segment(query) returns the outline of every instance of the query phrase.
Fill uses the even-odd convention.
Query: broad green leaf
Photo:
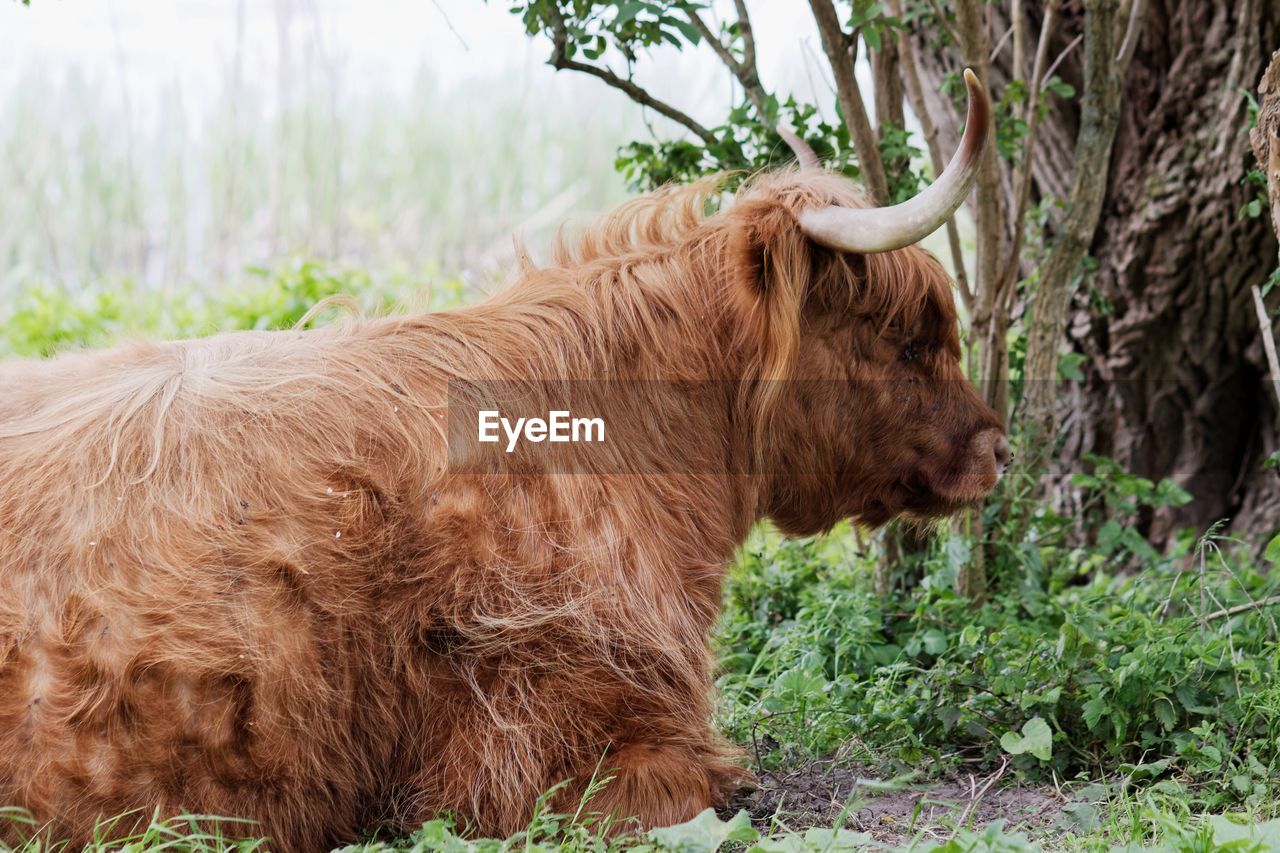
[[[835,851],[875,849],[879,846],[871,835],[844,829],[834,829],[815,827],[806,831],[803,838],[807,849],[817,851]]]
[[[1091,804],[1087,802],[1074,802],[1063,806],[1062,811],[1067,817],[1072,828],[1076,833],[1081,834],[1092,832],[1098,827],[1100,821],[1097,809]]]
[[[619,27],[631,21],[642,11],[647,7],[647,4],[641,0],[627,0],[629,1],[618,4],[618,12],[613,22],[615,26]]]
[[[1265,550],[1265,559],[1270,562],[1280,565],[1280,533],[1270,541]]]
[[[1058,369],[1061,378],[1071,381],[1083,381],[1085,377],[1081,368],[1085,361],[1085,356],[1080,353],[1063,353],[1059,358]]]
[[[1275,819],[1255,824],[1250,816],[1244,815],[1214,815],[1209,818],[1209,823],[1212,828],[1214,843],[1219,847],[1215,849],[1264,850],[1280,850],[1280,820]]]
[[[701,42],[701,34],[693,24],[683,19],[675,18],[671,22],[682,34],[689,43],[696,46]]]
[[[708,808],[687,822],[668,827],[650,830],[648,838],[665,849],[682,853],[714,853],[726,840],[747,843],[756,841],[760,836],[752,826],[747,811],[740,811],[728,821],[720,820],[713,809]]]
[[[1100,697],[1096,697],[1083,704],[1080,708],[1080,712],[1084,717],[1084,725],[1089,726],[1089,730],[1097,729],[1099,721],[1111,711],[1111,707]]]
[[[1000,741],[1002,748],[1014,755],[1029,753],[1041,761],[1049,761],[1052,756],[1052,731],[1043,718],[1037,716],[1024,723],[1020,734],[1013,732],[1005,732]]]

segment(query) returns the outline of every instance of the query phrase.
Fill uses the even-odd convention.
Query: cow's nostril
[[[992,442],[992,452],[995,458],[997,465],[1002,469],[1007,467],[1012,459],[1012,453],[1010,444],[1008,440],[1004,435],[1000,435]]]

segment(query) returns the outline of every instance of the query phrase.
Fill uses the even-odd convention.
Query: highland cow
[[[317,851],[379,824],[406,827],[447,811],[478,833],[509,834],[525,825],[539,796],[559,784],[552,806],[576,804],[632,827],[674,823],[718,802],[747,776],[712,726],[708,636],[718,613],[724,567],[755,521],[768,518],[789,534],[820,532],[844,518],[876,526],[896,516],[940,517],[980,498],[995,485],[1009,453],[1000,422],[963,377],[951,283],[939,264],[914,244],[952,214],[968,191],[989,125],[989,101],[970,76],[970,115],[961,151],[929,190],[900,206],[867,210],[849,181],[813,168],[762,174],[711,215],[712,182],[659,191],[620,206],[539,268],[524,259],[506,287],[474,307],[418,315],[349,320],[316,330],[241,333],[6,364],[0,378],[0,804],[27,808],[42,836],[82,843],[100,818],[127,814],[115,827],[184,812],[251,819],[276,850]],[[626,395],[598,400],[608,426],[645,416],[682,425],[655,446],[613,442],[610,453],[670,463],[664,471],[596,470],[592,476],[548,470],[534,446],[510,470],[475,473],[450,457],[447,399],[454,383],[531,380],[652,380],[644,412]],[[727,391],[679,401],[662,395],[687,380],[722,382]]]

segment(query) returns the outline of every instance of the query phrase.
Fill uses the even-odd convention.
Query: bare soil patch
[[[797,831],[814,826],[832,827],[848,806],[843,825],[848,829],[868,833],[878,840],[898,844],[922,835],[937,838],[949,838],[957,825],[979,828],[999,819],[1009,828],[1040,835],[1058,826],[1060,813],[1067,802],[1054,788],[995,784],[982,793],[984,778],[952,778],[939,781],[888,787],[869,768],[844,764],[835,759],[817,759],[787,768],[761,773],[758,788],[741,793],[727,810],[731,813],[744,808],[762,830],[776,823]]]

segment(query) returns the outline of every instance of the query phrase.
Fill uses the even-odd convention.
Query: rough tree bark
[[[1270,528],[1280,517],[1280,475],[1260,465],[1276,444],[1276,412],[1267,387],[1250,286],[1264,281],[1276,264],[1275,236],[1265,219],[1238,217],[1255,190],[1243,181],[1253,164],[1248,145],[1248,107],[1241,90],[1253,90],[1280,38],[1280,0],[1150,0],[1144,8],[1119,107],[1120,113],[1099,224],[1087,249],[1097,268],[1082,276],[1072,295],[1062,350],[1083,353],[1085,382],[1059,389],[1063,442],[1058,449],[1057,484],[1090,452],[1113,456],[1134,472],[1153,478],[1172,477],[1195,496],[1191,505],[1144,519],[1145,532],[1158,540],[1185,523],[1200,527],[1230,517],[1238,528]],[[1031,190],[1033,201],[1068,197],[1080,118],[1079,99],[1054,99],[1040,131]],[[953,146],[959,108],[936,93],[944,75],[957,70],[955,51],[922,33],[914,38],[930,107],[946,147]],[[1061,5],[1049,45],[1057,75],[1082,92],[1083,1],[1071,0]],[[985,5],[987,40],[995,45],[1010,26],[1008,3]],[[1012,46],[1004,46],[990,68],[996,95],[1012,74]],[[1041,22],[1043,3],[1022,2],[1025,32],[1036,32]],[[1001,163],[1001,186],[1012,198],[1014,165]],[[1064,223],[1052,215],[1047,239],[1058,237]],[[1019,224],[1006,222],[1006,240]]]
[[[1280,239],[1280,48],[1274,52],[1258,86],[1259,108],[1256,125],[1251,131],[1250,138],[1258,169],[1262,173],[1268,198],[1272,228]],[[1260,339],[1265,354],[1278,415],[1280,413],[1280,358],[1277,354],[1277,323],[1269,312],[1263,289],[1255,285],[1251,288],[1259,324]],[[1275,428],[1270,432],[1269,441],[1264,441],[1264,450],[1270,457],[1280,442],[1276,437],[1280,430],[1280,418],[1272,418]],[[1277,523],[1278,513],[1271,507],[1264,504],[1260,509],[1270,513],[1272,524]]]

